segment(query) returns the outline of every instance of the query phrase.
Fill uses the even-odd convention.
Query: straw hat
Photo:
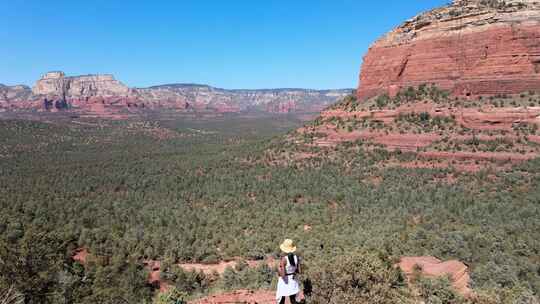
[[[285,253],[291,253],[295,252],[297,248],[296,247],[294,244],[293,240],[289,239],[285,239],[281,245],[280,244],[280,249]]]

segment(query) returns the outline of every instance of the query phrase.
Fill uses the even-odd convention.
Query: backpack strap
[[[293,259],[295,263],[295,271],[292,273],[287,273],[286,271],[286,275],[294,275],[298,273],[298,267],[299,259],[297,255],[293,255]],[[288,256],[285,257],[286,261],[286,265],[290,264],[290,262]]]

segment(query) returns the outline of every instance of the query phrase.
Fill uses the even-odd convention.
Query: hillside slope
[[[297,148],[300,153],[313,153],[317,155],[334,150],[336,146],[341,145],[373,154],[381,165],[388,166],[453,169],[461,171],[476,171],[489,167],[501,169],[509,168],[518,163],[540,157],[540,96],[531,92],[520,96],[491,98],[486,100],[464,100],[451,98],[448,92],[443,91],[434,86],[425,85],[399,92],[394,98],[384,95],[360,103],[352,96],[322,112],[319,118],[289,136],[287,140]]]

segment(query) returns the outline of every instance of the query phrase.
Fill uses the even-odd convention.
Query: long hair
[[[295,255],[292,253],[288,253],[287,257],[289,261],[290,265],[292,265],[294,267],[296,266]]]

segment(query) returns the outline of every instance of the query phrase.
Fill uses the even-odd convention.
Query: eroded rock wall
[[[495,1],[457,0],[450,5],[419,15],[392,31],[373,44],[364,58],[357,95],[361,100],[384,93],[394,94],[403,88],[428,83],[434,83],[456,95],[481,95],[514,94],[531,90],[535,91],[540,90],[540,1],[516,0],[503,2]]]
[[[32,90],[34,95],[57,96],[76,98],[84,98],[94,96],[126,96],[129,92],[129,88],[117,80],[111,75],[87,75],[71,77],[66,77],[63,72],[49,72],[43,76],[40,80],[38,80]]]

